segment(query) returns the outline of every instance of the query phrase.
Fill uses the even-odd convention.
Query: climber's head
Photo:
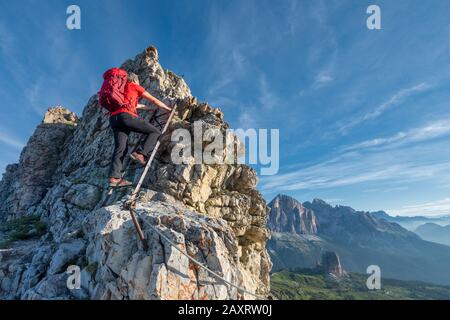
[[[129,73],[128,76],[128,80],[131,82],[133,82],[139,85],[140,84],[138,76],[134,73]]]

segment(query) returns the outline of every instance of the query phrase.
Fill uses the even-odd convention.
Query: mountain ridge
[[[300,234],[317,234],[317,223],[316,218],[313,212],[303,207],[301,203],[294,199],[283,195],[279,195],[270,202],[269,207],[271,207],[271,213],[269,216],[268,226],[272,231],[283,232],[288,232]]]
[[[414,230],[414,232],[419,235],[422,239],[438,243],[444,244],[450,246],[450,225],[442,226],[438,224],[429,222],[419,226],[419,227]]]
[[[269,252],[274,263],[273,271],[297,267],[304,268],[313,267],[312,263],[319,260],[320,254],[325,251],[333,251],[339,254],[344,268],[351,272],[364,273],[369,265],[379,265],[383,273],[388,277],[403,280],[421,280],[427,282],[442,284],[450,284],[450,276],[447,271],[450,266],[450,247],[422,240],[419,236],[395,223],[373,217],[369,212],[357,211],[347,206],[331,206],[321,199],[310,202],[302,202],[303,207],[311,209],[317,218],[317,232],[314,239],[310,236],[293,234],[286,232],[274,232],[268,243]],[[269,218],[272,212],[272,200],[269,204],[270,209]]]

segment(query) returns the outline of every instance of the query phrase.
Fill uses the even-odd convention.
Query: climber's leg
[[[123,167],[124,162],[125,158],[128,153],[128,139],[130,132],[128,131],[126,131],[126,139],[125,137],[123,138],[120,137],[117,139],[122,140],[126,140],[119,143],[119,149],[123,150],[120,155],[120,161]],[[123,169],[124,168],[121,168],[121,174]]]
[[[116,121],[115,117],[112,117],[111,122],[111,126],[113,130],[114,134],[114,142],[115,144],[112,159],[109,178],[113,178],[117,179],[121,178],[121,173],[123,166],[123,160],[127,153],[128,145],[128,138],[130,131],[122,126]]]
[[[146,157],[152,150],[158,138],[161,133],[161,131],[154,126],[148,122],[144,120],[130,116],[123,118],[125,126],[131,130],[131,131],[139,133],[146,134],[147,136],[142,144],[138,147],[137,152],[142,155]]]
[[[139,152],[145,156],[148,156],[151,152],[152,151],[161,132],[157,129],[155,128],[156,131],[149,133],[143,144],[139,147],[138,152]]]

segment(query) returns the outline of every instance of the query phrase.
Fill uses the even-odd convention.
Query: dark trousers
[[[147,136],[141,145],[139,145],[136,151],[146,156],[151,152],[161,132],[155,127],[148,122],[133,116],[127,113],[121,113],[114,116],[110,117],[110,124],[114,134],[114,140],[115,144],[109,176],[115,178],[121,178],[121,174],[123,167],[123,162],[128,150],[128,137],[131,132],[146,134]]]

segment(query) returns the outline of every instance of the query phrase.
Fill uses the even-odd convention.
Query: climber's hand
[[[161,101],[156,98],[146,91],[142,94],[142,97],[158,107],[170,112],[172,109],[170,108],[165,104]]]
[[[172,110],[172,109],[162,102],[159,103],[161,104],[157,104],[157,106],[165,110],[170,113]]]

